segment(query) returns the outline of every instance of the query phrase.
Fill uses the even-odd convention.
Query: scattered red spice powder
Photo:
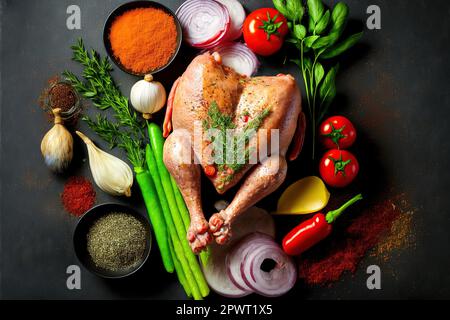
[[[363,211],[359,216],[354,219],[342,230],[335,230],[339,235],[334,237],[327,242],[299,258],[299,277],[304,280],[307,285],[325,285],[339,280],[342,275],[346,272],[355,273],[359,262],[365,257],[367,252],[378,244],[390,231],[395,221],[400,218],[403,212],[399,205],[405,195],[401,195],[393,198],[385,200],[370,207]]]
[[[66,211],[75,216],[81,216],[95,204],[96,198],[96,193],[90,181],[83,177],[70,177],[64,187],[63,193],[61,195],[61,199],[64,207]]]

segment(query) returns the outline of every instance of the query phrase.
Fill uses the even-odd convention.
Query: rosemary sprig
[[[94,119],[88,116],[83,117],[90,128],[109,144],[111,148],[118,146],[126,151],[129,160],[135,168],[141,168],[145,166],[144,132],[145,124],[138,121],[137,114],[129,108],[128,99],[122,95],[111,76],[112,67],[107,57],[102,59],[95,50],[87,51],[84,46],[82,39],[79,39],[76,45],[72,46],[73,56],[73,60],[78,62],[85,67],[82,74],[83,80],[80,80],[76,75],[69,71],[65,71],[63,75],[84,98],[90,99],[99,110],[113,109],[115,122],[108,120],[104,115],[99,115]]]

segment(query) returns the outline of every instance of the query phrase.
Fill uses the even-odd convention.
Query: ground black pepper
[[[111,213],[102,217],[95,222],[88,233],[87,238],[87,249],[93,261],[97,267],[112,271],[125,271],[137,266],[142,260],[145,252],[146,244],[146,230],[142,222],[131,215],[124,213]]]

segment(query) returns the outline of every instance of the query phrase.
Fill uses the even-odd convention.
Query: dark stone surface
[[[351,28],[357,30],[367,20],[366,9],[371,4],[380,5],[382,12],[382,30],[367,31],[361,44],[344,57],[338,80],[338,98],[331,113],[342,113],[353,119],[360,133],[354,152],[361,160],[362,172],[358,182],[350,191],[362,190],[372,201],[381,200],[386,191],[390,194],[405,192],[413,205],[419,209],[415,218],[416,248],[403,251],[386,263],[372,257],[364,260],[355,275],[345,275],[341,281],[329,288],[306,288],[300,284],[285,298],[332,299],[450,298],[450,257],[449,253],[450,199],[447,193],[450,186],[450,174],[447,168],[450,154],[449,137],[450,96],[447,86],[450,65],[447,60],[449,51],[450,7],[445,0],[426,1],[346,0],[351,9]],[[37,99],[48,78],[67,69],[80,72],[79,66],[71,61],[70,47],[78,37],[83,37],[86,45],[104,54],[102,39],[103,24],[109,12],[124,1],[1,0],[1,228],[1,298],[113,299],[128,298],[178,299],[185,297],[174,276],[163,272],[158,251],[154,249],[146,266],[135,277],[118,281],[104,281],[82,269],[82,291],[69,291],[66,287],[66,266],[78,263],[72,248],[72,232],[77,220],[62,210],[60,195],[65,179],[72,174],[90,176],[85,149],[78,141],[75,149],[77,156],[70,172],[64,176],[53,176],[43,164],[39,148],[41,139],[50,126],[37,104]],[[183,48],[174,66],[157,76],[168,89],[176,77],[183,71],[193,52]],[[383,273],[382,291],[369,291],[366,287],[366,267],[373,263],[381,265]],[[283,66],[281,55],[264,61],[260,74],[290,72],[298,77],[299,71],[293,66]],[[312,172],[307,149],[300,160],[290,166],[287,184]],[[82,31],[69,31],[66,27],[66,7],[71,4],[80,5],[82,13]],[[130,200],[112,198],[98,191],[98,203],[123,201],[145,213],[137,189]],[[114,77],[127,95],[136,78],[115,70]],[[295,218],[277,218],[281,230],[286,230],[297,222]],[[245,1],[248,10],[271,5],[271,1]],[[263,201],[262,205],[273,210],[279,193]],[[182,1],[163,1],[174,11]],[[209,188],[204,187],[207,199],[219,199]],[[205,208],[212,210],[211,202],[205,202]],[[82,123],[80,128],[94,137]],[[123,157],[120,151],[113,152]]]

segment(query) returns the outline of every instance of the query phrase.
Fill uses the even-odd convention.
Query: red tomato
[[[351,153],[345,150],[340,150],[334,149],[326,152],[319,164],[319,168],[320,174],[322,178],[328,185],[332,187],[339,188],[345,187],[352,183],[358,174],[359,170],[359,164],[355,156]]]
[[[352,146],[356,139],[357,135],[356,130],[353,124],[346,117],[340,116],[333,116],[324,121],[321,125],[319,129],[320,139],[324,147],[328,149],[340,148],[341,149],[346,149]]]
[[[272,55],[280,50],[283,44],[285,36],[288,34],[289,30],[286,19],[278,10],[271,8],[261,8],[251,13],[246,19],[244,23],[243,30],[244,39],[248,47],[254,52],[262,56],[268,56]]]
[[[209,177],[212,177],[216,175],[216,170],[215,166],[211,165],[207,165],[204,170],[206,175]]]

